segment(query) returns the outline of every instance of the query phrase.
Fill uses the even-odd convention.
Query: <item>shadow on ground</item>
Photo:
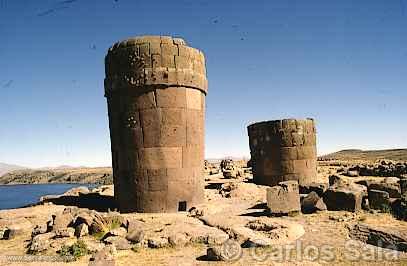
[[[81,208],[86,208],[102,212],[105,212],[109,210],[113,210],[117,208],[115,201],[113,196],[101,195],[98,193],[90,193],[84,194],[80,193],[79,196],[61,196],[53,198],[48,198],[43,200],[43,204],[48,202],[56,205],[75,206]]]
[[[206,188],[204,189],[214,189],[218,190],[222,188],[221,187],[223,183],[210,183],[204,187]]]

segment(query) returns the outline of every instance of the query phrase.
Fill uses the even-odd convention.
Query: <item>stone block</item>
[[[186,89],[186,97],[187,107],[188,109],[192,109],[201,110],[202,107],[201,98],[202,100],[201,96],[202,92],[200,90],[192,89]]]
[[[187,112],[187,146],[192,145],[198,145],[202,143],[203,143],[204,134],[202,126],[204,117],[203,116],[202,110],[187,109],[186,114]]]
[[[301,209],[303,213],[308,214],[313,213],[317,211],[322,211],[327,210],[327,207],[323,200],[316,192],[313,191],[310,193],[305,197],[301,200]]]
[[[160,145],[160,137],[161,127],[160,129],[161,122],[160,124],[161,118],[161,109],[157,108],[153,109],[147,109],[140,111],[140,118],[142,127],[143,135],[143,146],[146,148],[156,147]]]
[[[316,192],[320,197],[322,197],[324,193],[328,188],[328,184],[326,183],[322,183],[312,182],[310,183],[306,183],[300,184],[299,189],[300,194],[308,194],[312,192]]]
[[[168,186],[167,169],[163,168],[165,169],[147,169],[148,186],[148,190],[151,191],[161,191],[164,193],[168,188]]]
[[[141,149],[140,153],[141,157],[141,167],[148,169],[176,168],[182,168],[182,148],[178,147],[155,147],[153,148],[147,148]]]
[[[175,56],[173,55],[162,55],[161,58],[161,62],[163,67],[171,68],[175,68]]]
[[[201,151],[203,148],[199,145],[189,145],[191,146],[186,146],[182,147],[183,154],[182,165],[183,168],[189,168],[200,167],[203,163],[204,158],[201,155]]]
[[[300,199],[298,182],[294,181],[288,181],[284,182],[280,182],[277,186],[271,187],[267,189],[267,205],[273,214],[290,214],[299,212],[301,210],[300,205]]]
[[[141,110],[145,109],[149,109],[157,107],[156,103],[155,94],[153,91],[151,91],[142,94],[135,99],[137,109]]]
[[[193,68],[193,64],[191,60],[187,57],[181,56],[175,56],[175,65],[177,69],[187,69],[192,70]]]
[[[366,193],[366,189],[364,186],[355,184],[342,184],[340,185],[331,187],[325,192],[323,197],[324,201],[327,206],[328,210],[337,211],[346,211],[355,212],[361,210],[362,206],[362,200]]]
[[[384,191],[376,190],[372,189],[368,191],[368,193],[369,207],[372,209],[383,210],[390,209],[390,200],[389,193]]]
[[[407,198],[407,177],[403,178],[402,177],[399,181],[401,191],[401,195],[405,195]]]
[[[381,182],[369,181],[368,184],[368,190],[376,190],[385,191],[389,193],[390,198],[400,198],[401,196],[400,185],[396,182]]]
[[[186,91],[187,89],[183,87],[167,87],[169,88],[162,89],[158,89],[156,90],[157,98],[157,107],[174,108],[186,108],[186,100],[187,102],[186,95]]]

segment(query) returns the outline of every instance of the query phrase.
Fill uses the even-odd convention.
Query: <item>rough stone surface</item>
[[[385,191],[389,193],[390,198],[400,198],[401,196],[400,185],[396,182],[384,182],[386,181],[380,182],[375,182],[371,181],[369,182],[368,183],[368,190],[378,190]]]
[[[317,211],[322,211],[327,210],[327,207],[323,200],[316,192],[313,191],[301,200],[301,211],[306,214],[313,213]]]
[[[356,184],[346,184],[348,185],[331,186],[325,193],[323,197],[324,201],[327,206],[328,210],[337,211],[341,210],[355,212],[361,210],[363,197],[367,194],[366,189],[364,186]]]
[[[403,195],[407,196],[407,177],[403,177],[405,178],[401,178],[399,182],[400,183],[401,195]]]
[[[349,234],[351,238],[362,241],[369,244],[379,246],[385,248],[392,249],[405,252],[407,251],[407,232],[402,232],[388,228],[378,226],[363,224],[357,224],[349,228]]]
[[[189,237],[185,234],[181,233],[176,233],[178,234],[174,234],[170,236],[169,235],[168,241],[170,245],[175,246],[181,246],[181,247],[186,245],[189,241]]]
[[[227,253],[226,255],[225,248],[224,250],[223,246],[215,246],[207,249],[206,259],[209,261],[227,261],[230,259],[228,255]]]
[[[29,245],[28,252],[31,253],[37,253],[42,252],[46,250],[50,247],[50,240],[56,235],[53,233],[45,233],[47,234],[42,234],[34,236],[31,241]]]
[[[162,237],[152,237],[147,240],[148,244],[148,247],[153,248],[161,248],[165,247],[169,245],[168,238]]]
[[[90,259],[89,266],[115,266],[115,262],[116,248],[112,245],[111,245],[104,248],[93,255]]]
[[[89,234],[89,229],[87,224],[85,223],[83,223],[79,225],[75,228],[75,236],[78,238],[80,238]]]
[[[55,232],[55,236],[56,238],[60,238],[69,237],[69,238],[74,237],[75,233],[75,229],[70,227],[67,228],[54,230],[56,231],[53,232]]]
[[[111,236],[104,239],[104,241],[105,243],[114,245],[115,246],[117,250],[127,250],[131,249],[131,245],[130,245],[129,241],[124,238],[120,236]]]
[[[117,228],[116,228],[109,231],[106,235],[107,236],[114,236],[125,237],[127,233],[127,230],[125,228],[121,227]]]
[[[32,236],[36,236],[35,235],[47,233],[48,227],[46,224],[39,224],[37,225],[36,225],[32,231]]]
[[[299,190],[300,194],[308,194],[312,192],[316,192],[320,197],[322,197],[324,193],[328,188],[328,184],[326,183],[319,183],[313,182],[315,183],[302,184],[299,186]]]
[[[105,93],[108,105],[115,197],[122,212],[168,212],[185,211],[203,201],[204,141],[205,97],[207,90],[207,85],[204,54],[198,50],[187,46],[184,41],[180,42],[165,36],[143,36],[129,39],[115,44],[109,51],[105,59],[106,64]]]
[[[372,209],[380,210],[384,210],[386,208],[390,208],[390,200],[389,193],[385,191],[375,190],[371,189],[373,190],[369,190],[368,193],[369,207]]]
[[[59,214],[57,214],[54,216],[52,228],[54,232],[55,231],[61,229],[65,229],[70,225],[73,223],[74,217],[72,213],[68,211],[64,211],[63,213]]]
[[[317,182],[317,164],[316,141],[316,133],[315,124],[313,119],[300,120],[292,119],[280,120],[261,122],[248,126],[248,131],[254,182],[258,184],[274,186],[283,181],[292,180],[296,180],[301,184]]]
[[[141,230],[135,229],[131,231],[126,235],[126,239],[131,242],[134,243],[139,243],[143,241],[144,237],[144,231],[140,229]]]
[[[267,205],[273,214],[289,214],[298,212],[301,210],[300,203],[299,187],[297,181],[284,181],[286,182],[281,182],[276,186],[267,189]]]

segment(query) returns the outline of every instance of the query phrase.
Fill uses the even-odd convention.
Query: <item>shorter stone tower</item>
[[[301,184],[316,182],[317,176],[316,130],[314,120],[312,119],[299,120],[295,119],[285,119],[283,120],[278,120],[255,123],[248,126],[249,143],[251,154],[251,161],[253,172],[254,182],[257,184],[273,186],[283,181],[296,180]]]

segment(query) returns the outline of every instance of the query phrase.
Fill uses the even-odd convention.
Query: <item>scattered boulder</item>
[[[176,233],[176,234],[169,236],[168,241],[171,246],[185,246],[189,241],[189,239],[186,234],[182,233]]]
[[[121,237],[125,237],[127,235],[127,231],[126,229],[122,227],[117,227],[119,228],[112,229],[107,233],[105,237],[116,236]]]
[[[6,228],[0,228],[0,239],[1,241],[4,237],[4,235],[7,230]]]
[[[320,197],[322,197],[324,193],[328,188],[328,184],[326,183],[319,183],[313,182],[315,183],[301,184],[300,183],[299,189],[299,193],[302,194],[308,194],[312,192],[316,192]]]
[[[228,261],[229,259],[222,246],[214,246],[216,247],[211,247],[207,249],[206,259],[209,261]]]
[[[28,250],[27,252],[30,254],[36,254],[47,250],[50,246],[50,242],[51,240],[55,235],[54,233],[50,232],[51,233],[40,234],[33,237],[29,245]]]
[[[89,266],[115,266],[115,256],[117,252],[115,247],[113,245],[109,245],[104,248],[93,255],[90,259]]]
[[[368,192],[369,207],[372,209],[381,210],[385,211],[386,210],[390,210],[390,200],[389,193],[385,191],[371,189]]]
[[[80,238],[89,234],[89,229],[87,224],[85,223],[83,223],[79,225],[75,228],[75,236],[78,238]]]
[[[90,226],[92,223],[94,219],[94,217],[89,213],[83,211],[76,215],[76,216],[74,220],[74,225],[78,225],[82,223],[87,224],[85,225]]]
[[[103,240],[104,242],[105,243],[110,244],[115,246],[117,250],[127,250],[131,249],[132,246],[130,245],[129,241],[124,238],[120,236],[109,236]]]
[[[317,211],[322,211],[327,210],[327,207],[323,200],[317,193],[313,191],[306,196],[306,197],[301,200],[301,209],[302,213],[308,214],[313,213]]]
[[[401,196],[400,185],[396,182],[384,182],[386,181],[378,182],[377,182],[372,181],[368,182],[368,190],[376,190],[385,191],[389,193],[390,198],[400,198]]]
[[[329,188],[324,194],[323,198],[328,210],[337,211],[342,211],[340,210],[355,212],[361,210],[363,197],[367,194],[364,186],[356,184],[342,184],[340,185],[336,185]]]
[[[71,225],[72,223],[73,225],[74,217],[74,216],[71,210],[70,209],[66,209],[60,214],[54,215],[53,218],[54,218],[52,224],[52,230],[56,231],[57,230],[61,229],[65,229]]]
[[[143,241],[144,237],[144,231],[141,229],[135,229],[133,230],[128,232],[126,236],[126,239],[131,242],[134,243],[141,243]]]
[[[76,187],[71,189],[67,191],[62,195],[67,196],[79,196],[79,194],[86,194],[90,193],[89,189],[88,188],[84,186],[79,186],[81,187]]]
[[[209,261],[232,261],[238,259],[242,254],[242,250],[238,242],[232,240],[228,240],[228,243],[226,243],[220,246],[213,246],[208,248],[207,250],[206,259]]]
[[[407,250],[407,232],[403,232],[398,230],[394,230],[390,228],[376,226],[364,224],[359,223],[349,228],[349,234],[351,238],[357,240],[373,245],[385,248],[390,249],[406,252]]]
[[[16,219],[0,219],[0,231],[2,236],[0,239],[9,240],[19,235],[23,235],[23,234],[31,232],[33,228],[32,224],[25,218],[18,218]]]
[[[329,178],[329,186],[334,186],[345,185],[349,183],[349,182],[343,179],[344,178],[337,175],[330,175]]]
[[[141,221],[134,218],[128,218],[124,220],[123,225],[127,230],[129,233],[136,230],[142,230],[145,224],[145,223]]]
[[[271,210],[272,214],[281,215],[289,215],[298,213],[301,209],[300,201],[299,186],[297,181],[284,181],[286,182],[281,182],[276,186],[271,187],[267,189],[267,207]]]
[[[401,178],[399,181],[401,195],[407,195],[407,177],[405,178]]]
[[[231,196],[231,191],[237,189],[238,185],[238,184],[233,182],[230,182],[222,184],[220,189],[219,192],[222,196],[226,198],[230,198]]]
[[[36,225],[32,231],[32,234],[31,235],[33,236],[41,234],[44,234],[48,232],[48,228],[47,224],[39,224],[37,225]]]
[[[203,209],[199,209],[195,207],[192,207],[189,211],[189,212],[188,216],[191,217],[200,217],[204,215],[204,211]]]
[[[345,172],[344,175],[350,177],[357,177],[359,176],[359,172],[356,170],[349,170]]]
[[[74,237],[75,233],[75,229],[70,227],[66,228],[60,229],[58,229],[54,231],[55,233],[55,238],[66,238],[64,237],[70,238]]]
[[[152,237],[147,240],[148,246],[148,247],[153,248],[161,248],[165,247],[169,245],[168,238],[162,237]]]

